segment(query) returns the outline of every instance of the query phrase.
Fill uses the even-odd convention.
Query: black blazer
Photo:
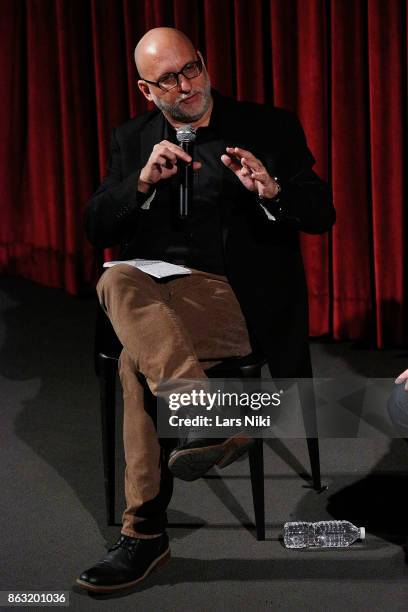
[[[223,216],[224,255],[228,279],[237,296],[246,319],[254,348],[261,350],[268,360],[273,377],[312,376],[308,344],[308,307],[307,290],[299,242],[299,231],[315,234],[326,232],[336,222],[330,187],[312,171],[315,161],[307,146],[302,127],[294,114],[272,106],[237,101],[222,96],[213,90],[214,102],[211,124],[221,136],[226,146],[241,146],[261,159],[271,175],[279,177],[282,188],[278,221],[269,220],[251,193],[244,188],[230,170],[223,166],[223,188],[234,190],[233,204]],[[141,210],[137,190],[138,177],[154,146],[163,139],[165,121],[161,112],[156,109],[120,126],[113,131],[107,175],[85,209],[85,224],[88,237],[93,245],[102,248],[121,244],[120,257],[126,259],[145,256],[145,245],[155,239],[153,205],[151,210]],[[161,201],[167,201],[171,192],[171,181],[158,182],[154,205],[157,211]]]

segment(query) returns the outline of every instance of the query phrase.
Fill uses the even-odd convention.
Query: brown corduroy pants
[[[124,417],[123,432],[126,467],[125,472],[125,487],[126,507],[122,519],[122,533],[132,537],[154,537],[163,532],[166,522],[166,509],[172,495],[172,479],[163,456],[154,423],[144,404],[144,389],[140,375],[144,377],[152,393],[156,394],[160,381],[183,379],[206,379],[205,369],[225,358],[250,354],[251,347],[244,318],[237,299],[225,277],[195,270],[189,275],[157,280],[127,264],[120,264],[107,269],[101,277],[97,286],[99,301],[107,314],[123,347],[119,362],[119,373],[124,397]]]

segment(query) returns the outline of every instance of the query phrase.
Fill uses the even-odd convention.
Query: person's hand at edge
[[[405,380],[405,385],[404,387],[407,392],[408,390],[408,369],[407,369],[401,373],[396,379],[395,382],[396,384],[400,384],[404,382]]]

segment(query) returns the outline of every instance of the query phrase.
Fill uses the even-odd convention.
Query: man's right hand
[[[161,180],[167,179],[177,173],[178,167],[177,163],[179,159],[187,163],[191,162],[192,158],[179,146],[166,140],[164,140],[154,146],[151,154],[146,164],[141,171],[138,183],[138,190],[146,194],[154,184]],[[201,162],[193,162],[193,170],[198,170],[201,166]]]

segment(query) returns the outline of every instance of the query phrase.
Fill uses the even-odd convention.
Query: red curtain
[[[311,334],[330,334],[337,339],[372,338],[380,346],[404,344],[408,338],[406,295],[408,261],[405,265],[404,238],[407,228],[403,205],[407,186],[407,0],[143,0],[0,0],[0,87],[2,106],[0,117],[0,192],[2,215],[0,229],[0,269],[6,274],[15,274],[76,293],[93,282],[93,253],[85,238],[82,225],[83,207],[104,172],[111,128],[148,108],[137,88],[132,49],[146,30],[159,25],[175,26],[187,33],[204,54],[213,85],[225,94],[259,102],[271,102],[298,112],[316,161],[315,171],[332,182],[338,221],[331,235],[301,238],[309,282]]]

